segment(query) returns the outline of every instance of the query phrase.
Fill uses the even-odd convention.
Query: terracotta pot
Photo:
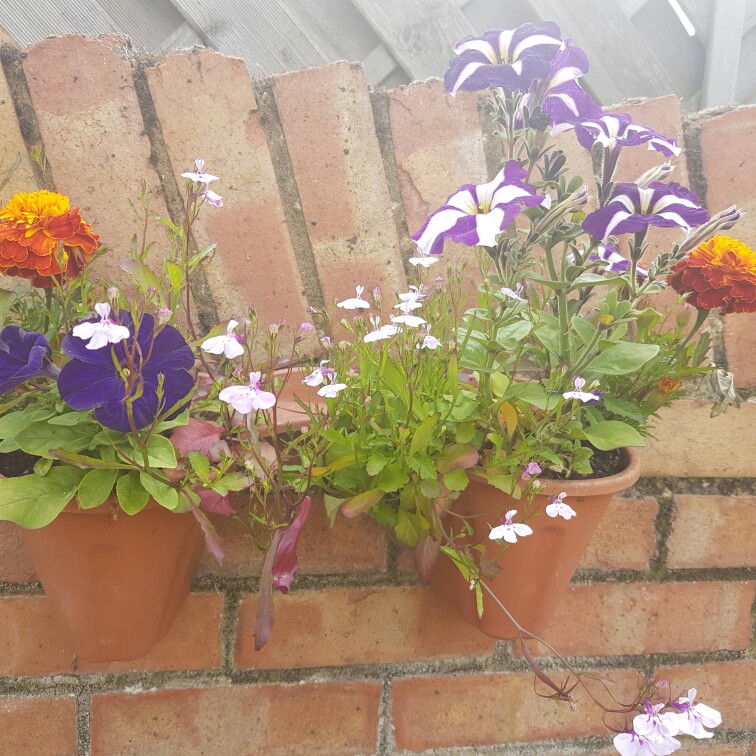
[[[623,449],[627,465],[621,473],[605,478],[574,481],[556,481],[543,479],[544,492],[534,497],[532,506],[538,512],[528,522],[534,533],[509,546],[497,563],[503,568],[495,579],[485,581],[521,626],[539,635],[549,622],[614,494],[633,485],[640,475],[639,457],[633,449]],[[484,610],[482,618],[478,617],[474,593],[450,559],[442,554],[437,560],[432,577],[433,588],[442,593],[464,619],[489,636],[501,639],[518,638],[516,628],[484,590]],[[488,538],[491,527],[501,523],[507,510],[516,509],[521,517],[525,503],[513,499],[478,478],[472,480],[453,505],[454,512],[469,517],[475,533],[468,542],[484,544],[489,559],[501,552],[501,546]],[[548,517],[544,512],[549,496],[557,496],[562,491],[567,491],[566,501],[578,514],[570,520]]]
[[[152,501],[138,515],[130,516],[119,510],[113,518],[114,499],[94,509],[82,510],[72,503],[48,526],[35,530],[23,530],[23,535],[45,591],[61,621],[61,625],[77,656],[90,661],[130,660],[144,656],[168,631],[188,594],[191,582],[204,547],[203,535],[193,515],[172,513]]]

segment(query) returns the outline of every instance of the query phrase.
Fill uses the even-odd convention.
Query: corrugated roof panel
[[[91,0],[108,15],[119,29],[130,37],[138,46],[154,51],[161,49],[165,40],[173,35],[187,20],[169,0]]]
[[[63,3],[59,0],[35,0],[31,9],[29,0],[2,0],[2,25],[21,46],[28,46],[47,37],[69,34],[84,34],[93,35],[118,31],[117,27],[102,8],[98,7],[90,0],[67,0]]]

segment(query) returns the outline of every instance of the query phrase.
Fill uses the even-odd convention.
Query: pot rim
[[[633,447],[624,447],[619,450],[626,462],[626,466],[622,471],[607,477],[578,480],[570,480],[538,479],[542,486],[536,495],[555,496],[564,491],[571,497],[601,495],[615,493],[628,488],[637,482],[641,472],[641,461],[639,452]],[[474,473],[469,476],[470,481],[485,485],[489,485],[488,481],[483,477]]]

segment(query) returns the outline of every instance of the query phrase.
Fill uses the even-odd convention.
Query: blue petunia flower
[[[95,409],[95,418],[104,426],[120,432],[129,432],[131,428],[127,412],[127,398],[135,397],[131,403],[134,422],[137,430],[152,423],[154,419],[188,395],[195,382],[189,371],[194,365],[193,352],[179,332],[171,326],[165,326],[155,334],[155,319],[148,314],[142,317],[135,345],[133,321],[127,313],[121,312],[118,317],[119,323],[129,328],[130,337],[105,349],[88,350],[86,341],[71,335],[64,337],[61,348],[71,359],[62,369],[57,383],[61,397],[73,410]],[[163,398],[159,403],[157,390],[161,374],[163,378]],[[189,404],[189,400],[166,419],[174,417]]]
[[[28,332],[16,325],[7,325],[0,333],[0,394],[4,393],[28,379],[43,375],[54,377],[59,373],[56,367],[47,359],[51,350],[50,345],[43,334],[35,332]]]

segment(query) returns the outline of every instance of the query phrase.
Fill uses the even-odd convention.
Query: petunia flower
[[[320,366],[302,380],[302,383],[312,387],[318,386],[322,384],[326,378],[326,376],[335,374],[334,368],[326,367],[329,364],[330,360],[321,360]]]
[[[574,399],[587,405],[596,404],[601,400],[602,392],[583,392],[586,382],[581,376],[574,376],[574,391],[563,392],[563,397],[568,400]]]
[[[227,359],[233,359],[244,354],[244,349],[234,332],[235,329],[238,325],[238,321],[231,319],[228,324],[226,334],[213,337],[206,339],[201,345],[201,349],[211,354],[219,355],[224,354]]]
[[[341,302],[337,303],[337,307],[349,310],[362,309],[369,309],[371,305],[365,300],[361,298],[365,288],[359,284],[356,288],[356,297],[344,300]]]
[[[611,243],[602,243],[597,246],[595,250],[588,255],[587,262],[603,263],[603,270],[607,272],[613,272],[624,273],[628,271],[630,266],[629,260],[622,256]],[[648,270],[639,264],[636,267],[636,274],[637,278],[644,279],[648,277]],[[567,255],[567,259],[572,265],[576,262],[574,254],[570,253]]]
[[[597,240],[605,242],[610,235],[643,232],[650,226],[677,227],[687,230],[709,220],[708,212],[701,206],[697,195],[685,187],[674,182],[665,183],[654,182],[644,189],[635,184],[616,184],[607,204],[588,215],[582,223],[582,227]]]
[[[489,534],[489,539],[494,540],[502,540],[513,544],[517,542],[517,538],[526,536],[533,533],[532,528],[524,523],[512,523],[513,516],[517,514],[517,510],[508,510],[505,515],[505,520],[504,524],[494,527]]]
[[[268,409],[276,405],[276,398],[274,394],[261,389],[261,373],[257,371],[249,373],[249,385],[235,385],[224,388],[218,395],[219,399],[229,404],[238,412],[243,415],[248,414],[253,411]]]
[[[91,226],[81,219],[79,207],[71,208],[69,197],[44,190],[36,192],[16,194],[0,211],[0,273],[30,279],[35,287],[50,288],[54,281],[76,278],[88,263],[99,246],[99,236],[93,232]]]
[[[512,30],[491,30],[479,37],[469,36],[453,46],[456,57],[450,61],[450,67],[444,78],[446,90],[454,96],[459,90],[478,91],[493,87],[502,87],[506,89],[526,91],[534,79],[548,75],[550,59],[563,44],[558,26],[554,22],[525,23]]]
[[[108,345],[117,343],[129,337],[130,333],[128,328],[116,323],[110,319],[111,307],[108,303],[98,303],[93,307],[100,317],[100,321],[94,320],[87,320],[74,327],[72,331],[72,335],[89,342],[85,348],[91,350],[96,350]]]
[[[448,239],[470,246],[480,245],[490,247],[495,246],[497,237],[521,211],[522,207],[532,207],[545,204],[551,199],[537,194],[533,186],[524,182],[527,173],[516,160],[510,160],[490,183],[479,185],[463,185],[447,199],[446,204],[431,214],[420,229],[412,236],[421,254],[440,254],[443,250],[444,241]]]
[[[184,409],[195,381],[189,372],[194,365],[194,355],[181,334],[171,326],[164,326],[156,333],[154,317],[149,314],[143,314],[135,340],[133,323],[129,314],[121,310],[118,316],[120,324],[129,329],[129,338],[112,345],[110,349],[89,350],[84,340],[72,334],[63,338],[62,351],[71,358],[63,367],[58,378],[58,389],[63,400],[74,410],[95,410],[95,418],[104,426],[120,432],[131,431],[127,407],[130,403],[134,423],[137,429],[141,429],[186,398],[185,402],[164,419],[171,419]],[[158,388],[162,383],[162,399],[158,395]]]
[[[322,386],[317,393],[320,396],[327,398],[335,398],[339,392],[348,387],[347,384],[340,383],[336,383],[335,375],[329,375],[329,382]]]
[[[676,722],[680,733],[687,734],[699,739],[711,738],[714,734],[704,728],[720,726],[722,719],[721,714],[716,710],[702,703],[693,705],[697,692],[696,688],[690,688],[686,697],[681,697],[675,702],[669,704],[675,711]]]
[[[48,359],[51,351],[50,344],[42,333],[28,332],[16,325],[9,325],[4,327],[0,333],[0,394],[8,391],[26,380],[39,376],[57,377],[59,371]]]
[[[373,326],[373,330],[369,332],[362,338],[365,343],[370,343],[390,338],[403,330],[398,326],[393,324],[380,325],[381,319],[379,316],[374,317],[370,315],[370,321]]]
[[[545,511],[548,516],[552,518],[561,517],[568,520],[576,516],[576,513],[568,504],[564,503],[564,498],[567,496],[566,492],[561,492],[555,497],[549,497],[550,502],[547,506]]]
[[[550,63],[549,72],[547,76],[532,83],[527,94],[522,98],[521,107],[533,108],[538,105],[550,118],[552,127],[581,120],[600,116],[602,109],[587,92],[580,87],[576,80],[588,72],[589,68],[588,58],[582,49],[567,43],[555,54]]]
[[[594,144],[599,143],[607,150],[612,152],[622,147],[635,146],[647,144],[649,150],[655,150],[666,157],[679,156],[682,151],[673,138],[667,137],[647,127],[633,123],[630,114],[612,114],[606,113],[595,119],[585,120],[570,125],[560,130],[565,130],[574,126],[575,132],[579,142],[584,148],[591,150]]]
[[[736,312],[756,312],[756,253],[741,241],[725,236],[717,236],[700,244],[686,257],[674,265],[668,280],[671,287],[681,294],[687,295],[686,302],[701,310],[720,308],[721,315]]]

